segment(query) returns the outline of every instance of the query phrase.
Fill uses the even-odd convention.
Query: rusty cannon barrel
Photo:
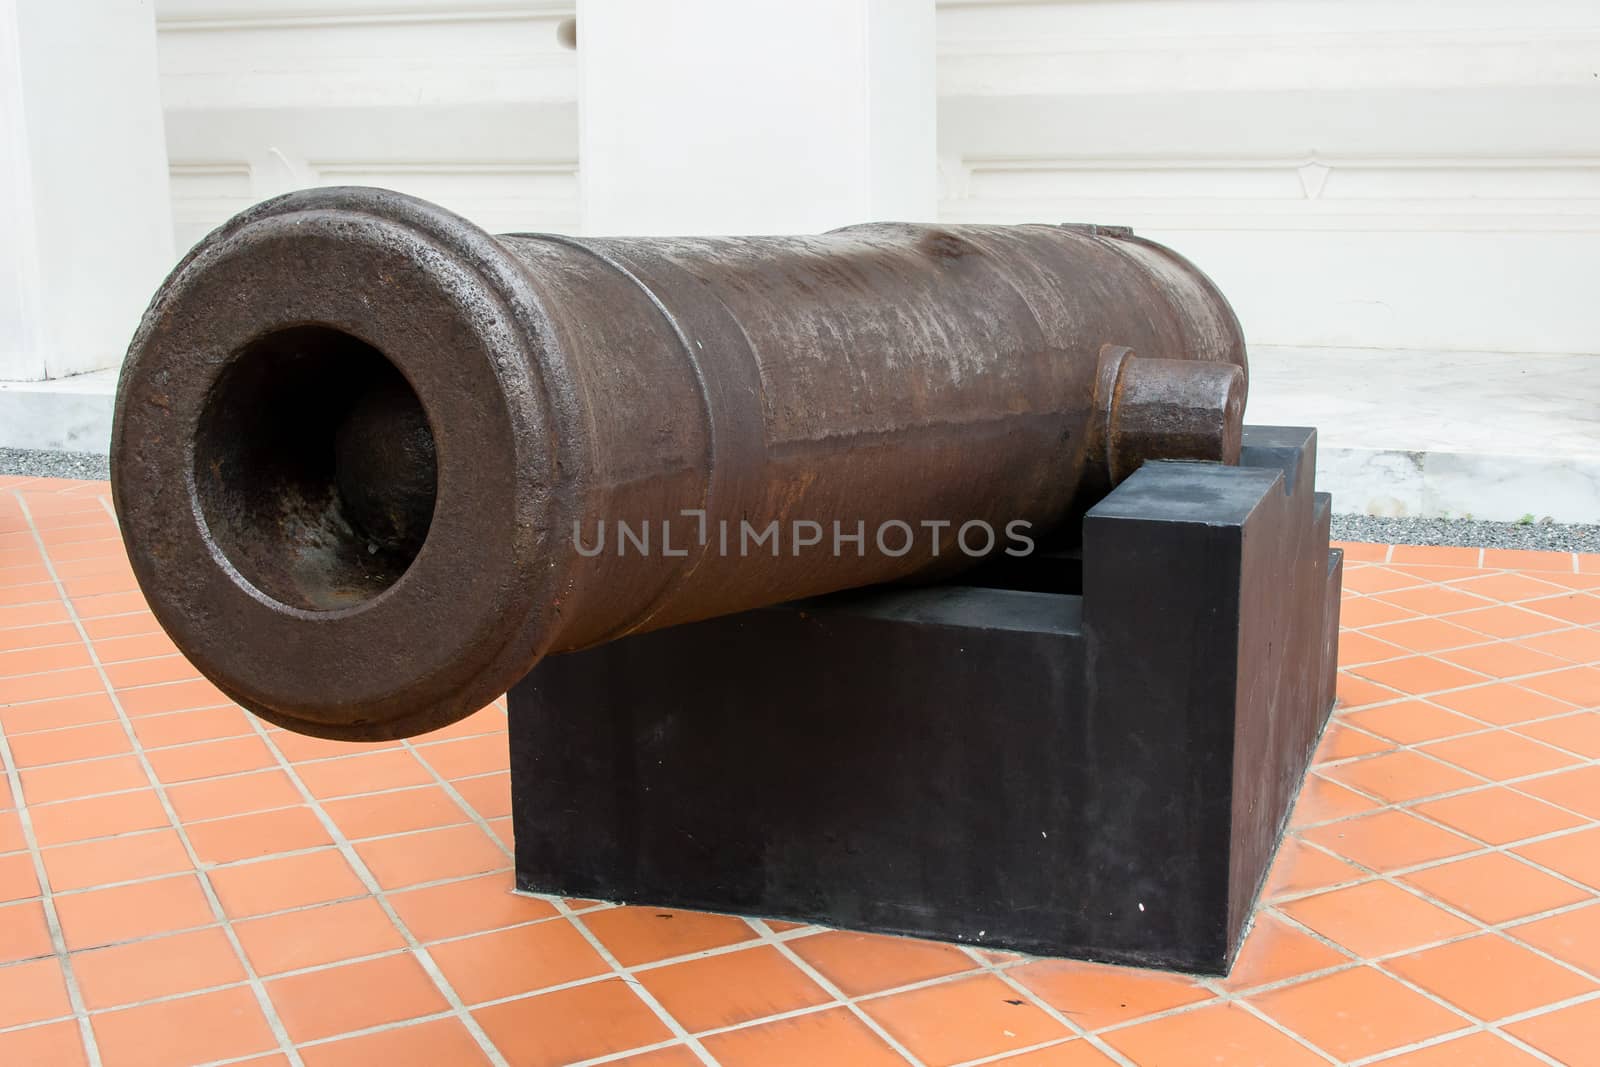
[[[323,737],[376,740],[421,733],[470,714],[505,690],[544,656],[667,625],[949,568],[1002,548],[980,532],[1028,529],[1030,541],[1068,523],[1148,457],[1236,462],[1245,390],[1245,352],[1238,323],[1218,290],[1183,257],[1121,229],[1085,226],[863,225],[809,237],[596,239],[534,234],[491,236],[444,209],[390,191],[351,188],[297,192],[244,211],[192,249],[157,293],[133,340],[118,389],[112,447],[113,497],[134,570],[158,620],[200,671],[240,704],[283,728]]]

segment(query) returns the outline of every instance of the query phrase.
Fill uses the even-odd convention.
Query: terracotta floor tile
[[[763,920],[769,929],[776,934],[781,934],[791,931],[807,928],[809,924],[802,922],[795,922],[769,918]]]
[[[117,712],[109,697],[104,691],[93,693],[19,705],[0,706],[0,727],[13,737],[26,732],[117,720]]]
[[[155,830],[117,837],[51,847],[41,850],[46,873],[54,892],[100,886],[192,870],[192,865],[176,832],[169,830]]]
[[[608,1067],[701,1067],[704,1061],[700,1057],[683,1045],[671,1045],[608,1062]]]
[[[1403,744],[1411,744],[1453,736],[1484,729],[1481,722],[1423,701],[1413,700],[1349,713],[1344,720],[1348,724]]]
[[[1483,633],[1445,620],[1428,617],[1419,617],[1371,627],[1363,632],[1371,637],[1409,650],[1413,653],[1431,653],[1485,643],[1487,639]]]
[[[1421,746],[1421,751],[1491,780],[1503,780],[1541,773],[1572,765],[1577,759],[1561,751],[1528,739],[1517,733],[1502,729],[1434,742]]]
[[[92,1011],[244,981],[246,973],[223,930],[217,926],[76,953],[72,965],[87,1007]]]
[[[1482,675],[1428,656],[1415,656],[1410,658],[1363,666],[1352,671],[1358,676],[1410,695],[1422,696],[1442,691],[1474,685],[1484,680]]]
[[[59,962],[54,956],[0,967],[0,1028],[38,1022],[72,1015],[72,1010]]]
[[[167,828],[171,823],[154,789],[142,789],[124,793],[66,801],[32,807],[31,814],[34,832],[41,847],[143,830]]]
[[[1548,719],[1515,727],[1516,732],[1574,753],[1589,759],[1600,759],[1600,712],[1578,712],[1571,715]]]
[[[511,860],[494,841],[475,825],[464,825],[360,842],[352,846],[383,888],[392,889],[421,883],[511,868]]]
[[[161,632],[160,625],[149,611],[139,611],[127,614],[82,620],[85,631],[93,641],[117,637]]]
[[[31,806],[49,802],[148,787],[151,783],[136,756],[118,756],[78,763],[58,765],[20,771],[25,799]]]
[[[169,784],[269,768],[276,765],[275,758],[258,736],[249,736],[206,742],[146,752],[146,756],[157,777],[163,782]]]
[[[1341,625],[1347,628],[1364,628],[1418,617],[1420,613],[1412,610],[1369,597],[1357,597],[1342,601],[1340,616]]]
[[[328,849],[322,851],[240,864],[212,870],[209,877],[224,910],[232,918],[249,916],[366,894],[364,886],[339,851]]]
[[[330,1042],[300,1049],[305,1067],[372,1067],[470,1067],[491,1062],[459,1019],[444,1018],[418,1024]]]
[[[233,703],[213,685],[205,680],[193,680],[128,689],[119,693],[119,700],[130,717],[228,705]]]
[[[215,916],[195,874],[182,875],[134,884],[59,895],[54,900],[67,948],[75,951],[208,925],[215,921]]]
[[[1547,570],[1572,571],[1571,555],[1564,552],[1557,552],[1511,549],[1486,548],[1483,554],[1482,567],[1489,568],[1542,571]]]
[[[282,770],[265,770],[227,777],[178,784],[167,788],[167,795],[180,819],[189,823],[296,805],[302,802],[301,794]]]
[[[1436,827],[1402,811],[1386,810],[1303,831],[1302,836],[1307,840],[1324,846],[1339,855],[1375,870],[1385,871],[1440,859],[1470,851],[1481,846],[1457,834]]]
[[[1582,818],[1504,787],[1494,787],[1418,804],[1416,811],[1490,844],[1501,845],[1577,826],[1583,822]]]
[[[92,1017],[92,1024],[105,1067],[181,1067],[276,1049],[276,1041],[249,987],[238,987],[102,1013]]]
[[[1568,661],[1509,641],[1499,641],[1495,643],[1441,653],[1440,659],[1494,678],[1513,678],[1569,666]]]
[[[82,619],[87,619],[139,610],[146,606],[143,597],[137,592],[121,592],[72,598],[74,609]]]
[[[1511,725],[1556,715],[1570,714],[1574,709],[1570,704],[1510,683],[1494,683],[1456,692],[1435,695],[1431,701],[1494,725]]]
[[[1291,816],[1290,826],[1298,828],[1315,825],[1373,809],[1381,803],[1322,776],[1370,761],[1358,760],[1323,768],[1321,772],[1308,774],[1302,785]],[[1387,759],[1384,754],[1372,759]]]
[[[424,942],[506,927],[554,916],[557,912],[554,906],[543,900],[513,893],[514,879],[510,873],[500,873],[388,894],[388,901],[414,936]]]
[[[666,1026],[620,979],[611,979],[482,1008],[472,1014],[513,1067],[554,1067],[661,1042],[673,1036]]]
[[[1257,995],[1249,999],[1261,1011],[1332,1055],[1344,1060],[1358,1059],[1471,1026],[1469,1021],[1371,968],[1362,966]]]
[[[0,1063],[24,1065],[49,1065],[53,1067],[87,1067],[88,1059],[83,1046],[79,1024],[72,1019],[19,1030],[0,1032]]]
[[[117,755],[131,751],[132,747],[120,723],[108,722],[23,734],[10,739],[15,761],[19,767],[33,767]]]
[[[244,711],[236,707],[220,707],[140,717],[130,720],[140,744],[148,749],[249,735],[253,731]]]
[[[454,739],[493,733],[506,734],[508,722],[503,698],[458,721],[413,739],[413,744],[424,744],[436,741]],[[1551,587],[1547,593],[1557,592],[1560,587]]]
[[[469,821],[469,815],[439,786],[424,786],[383,793],[324,801],[322,807],[349,840],[459,824]]]
[[[1513,938],[1528,944],[1579,968],[1600,980],[1600,901],[1593,904],[1511,927],[1506,932]]]
[[[373,955],[404,948],[406,943],[378,902],[369,897],[301,909],[234,923],[234,929],[245,953],[257,974],[270,975]]]
[[[1106,1033],[1103,1039],[1135,1063],[1171,1067],[1209,1067],[1216,1064],[1257,1064],[1266,1067],[1292,1067],[1298,1065],[1323,1067],[1327,1061],[1237,1004],[1217,1004]]]
[[[1423,1049],[1381,1061],[1383,1067],[1534,1067],[1545,1062],[1526,1053],[1502,1038],[1487,1032],[1478,1032],[1429,1046]]]
[[[1365,594],[1372,594],[1393,590],[1413,588],[1427,584],[1427,580],[1383,566],[1370,566],[1352,570],[1344,576],[1344,588]]]
[[[0,965],[47,955],[54,950],[42,903],[36,900],[25,900],[0,906]]]
[[[1006,1057],[994,1062],[1002,1067],[1110,1067],[1116,1062],[1101,1052],[1088,1040],[1070,1039],[1043,1048]]]
[[[1377,599],[1428,616],[1434,616],[1480,608],[1493,603],[1489,600],[1456,589],[1438,585],[1430,585],[1417,588],[1386,592],[1378,595]]]
[[[929,1067],[939,1067],[1022,1048],[1071,1035],[1069,1030],[996,977],[982,974],[862,1002],[861,1009]]]
[[[1338,547],[1346,553],[1346,566],[1357,567],[1367,562],[1380,562],[1387,560],[1392,546],[1374,543],[1338,541],[1331,541],[1332,547]]]
[[[1551,616],[1581,626],[1591,626],[1600,625],[1600,596],[1592,593],[1574,591],[1542,599],[1530,601],[1522,605],[1527,609]]]
[[[223,864],[263,856],[313,848],[334,843],[314,812],[304,805],[269,811],[242,815],[188,825],[188,833],[192,845],[202,864]]]
[[[372,752],[364,751],[332,759],[296,764],[296,775],[317,798],[325,799],[413,786],[431,785],[435,783],[428,771],[404,748]]]
[[[176,647],[166,634],[158,631],[124,636],[111,637],[94,641],[95,655],[104,663],[118,663],[176,653]]]
[[[848,996],[856,997],[974,969],[979,965],[972,958],[953,945],[907,938],[842,931],[827,931],[791,941],[788,947]]]
[[[1480,548],[1472,547],[1395,545],[1390,556],[1391,561],[1397,563],[1440,564],[1477,569],[1481,553]]]
[[[35,646],[20,634],[7,634],[6,644],[0,644],[0,680],[8,680],[14,677],[63,669],[88,667],[93,664],[87,651],[80,642]],[[72,635],[68,640],[76,637],[75,628],[66,627],[67,632]],[[51,627],[27,628],[33,630],[55,629]]]
[[[105,691],[98,671],[88,668],[75,668],[6,679],[5,686],[7,702],[20,704],[25,702],[45,700]]]
[[[1550,654],[1579,665],[1600,663],[1600,627],[1578,627],[1549,634],[1535,636],[1524,639],[1522,644],[1526,647]]]
[[[744,921],[735,917],[699,912],[639,907],[622,907],[584,914],[583,923],[625,968],[752,940],[757,936]]]
[[[291,1040],[303,1042],[447,1010],[448,1004],[419,962],[407,952],[371,960],[346,964],[267,981],[266,990]]]
[[[1375,737],[1345,725],[1342,721],[1336,720],[1329,723],[1312,758],[1313,766],[1392,750],[1392,743],[1382,738]]]
[[[16,812],[0,811],[0,853],[21,851],[27,849],[26,837],[23,831],[20,818]]]
[[[1519,846],[1513,850],[1525,858],[1587,885],[1600,890],[1600,827],[1592,826],[1585,830]]]
[[[865,1024],[843,1007],[821,1011],[704,1038],[705,1049],[724,1067],[819,1067],[823,1064],[858,1067],[904,1067],[905,1061]]]
[[[1218,982],[1224,990],[1235,992],[1275,983],[1316,971],[1350,963],[1349,957],[1286,923],[1269,912],[1262,911],[1257,914],[1252,927],[1238,953],[1229,975]]]
[[[1422,890],[1430,896],[1487,923],[1496,924],[1579,902],[1591,896],[1586,891],[1537,870],[1511,856],[1501,853],[1492,853],[1451,862],[1403,876],[1403,881]]]
[[[106,664],[104,669],[113,686],[120,690],[146,685],[189,680],[199,677],[198,671],[181,655],[168,656],[118,663]]]
[[[478,777],[456,780],[453,784],[456,790],[479,815],[487,819],[511,816],[512,811],[511,792],[511,778],[509,773],[498,773]]]
[[[1427,796],[1456,791],[1483,784],[1479,777],[1413,751],[1401,750],[1323,768],[1320,773],[1333,780],[1392,803],[1414,800]],[[1372,805],[1366,804],[1341,814],[1352,814]],[[1472,738],[1461,738],[1446,745],[1468,741]]]
[[[1262,894],[1262,900],[1273,900],[1325,888],[1339,883],[1359,880],[1368,876],[1363,871],[1316,848],[1310,847],[1292,836],[1286,836],[1270,869]]]
[[[1177,974],[1065,960],[1041,960],[1010,971],[1010,975],[1036,993],[1048,1004],[1087,1030],[1096,1030],[1146,1015],[1209,999],[1212,993],[1190,977]]]
[[[1402,692],[1358,676],[1353,671],[1341,670],[1336,679],[1336,701],[1338,710],[1343,711],[1391,701],[1406,695]]]
[[[486,820],[490,829],[508,851],[515,851],[515,837],[513,821],[509,816],[506,817]]]
[[[1600,1061],[1596,1057],[1596,1034],[1600,1034],[1600,1000],[1591,1000],[1505,1026],[1507,1032],[1569,1067],[1587,1067]]]
[[[1280,912],[1364,958],[1381,956],[1471,932],[1473,925],[1397,886],[1379,881],[1335,890],[1278,905]]]
[[[1600,667],[1574,667],[1520,680],[1519,684],[1531,690],[1545,694],[1579,707],[1592,710],[1600,707]]]
[[[453,779],[506,771],[509,767],[509,750],[506,738],[500,733],[431,743],[414,746],[415,753],[443,777]]]
[[[690,1033],[737,1025],[766,1017],[833,1002],[833,998],[774,947],[762,945],[638,972],[637,981]]]
[[[1523,637],[1527,635],[1547,632],[1561,625],[1550,617],[1515,606],[1497,605],[1451,615],[1450,620],[1453,624],[1467,627],[1488,636],[1507,639]]]
[[[1560,591],[1563,587],[1537,577],[1513,573],[1479,573],[1478,575],[1450,583],[1462,591],[1504,603],[1511,603],[1551,595]]]
[[[1515,784],[1517,791],[1532,795],[1600,822],[1600,765],[1586,765]]]
[[[1480,1019],[1491,1021],[1596,991],[1600,985],[1495,934],[1484,934],[1388,961],[1387,969]]]
[[[1402,657],[1408,654],[1407,649],[1356,630],[1348,630],[1340,634],[1338,649],[1338,666],[1344,667]]]
[[[470,1005],[537,991],[541,989],[607,973],[610,967],[575,927],[565,919],[555,919],[494,931],[432,945],[429,952],[464,1004]]]

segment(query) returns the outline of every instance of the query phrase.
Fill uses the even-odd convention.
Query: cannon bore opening
[[[205,400],[195,439],[194,478],[200,509],[214,545],[243,578],[265,595],[290,606],[318,612],[354,607],[381,594],[401,578],[422,548],[432,519],[437,478],[434,438],[423,406],[403,374],[378,349],[345,332],[324,325],[300,325],[269,332],[241,349],[224,369]]]

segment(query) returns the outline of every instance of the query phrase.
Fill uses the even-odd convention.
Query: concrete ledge
[[[65,378],[34,382],[0,382],[0,447],[39,450],[105,453],[109,450],[114,396],[119,371],[109,369]]]
[[[1573,524],[1600,522],[1600,356],[1369,350],[1252,346],[1248,422],[1307,425],[1319,427],[1318,485],[1333,494],[1334,511],[1341,514],[1484,519],[1515,522],[1529,517]]]

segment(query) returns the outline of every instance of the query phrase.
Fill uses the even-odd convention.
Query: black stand
[[[529,891],[756,914],[1062,955],[1223,974],[1229,967],[1315,743],[1333,702],[1342,553],[1329,550],[1329,497],[1313,492],[1315,430],[1250,427],[1241,466],[1149,463],[1087,514],[1081,557],[1040,556],[947,586],[864,590],[683,626],[544,661],[510,693],[517,883]]]

